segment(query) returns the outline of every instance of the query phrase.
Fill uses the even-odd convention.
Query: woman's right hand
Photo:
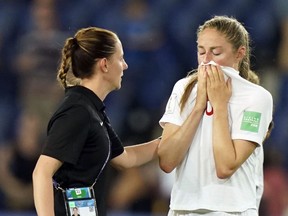
[[[197,92],[195,108],[197,108],[204,111],[206,109],[208,97],[207,96],[207,86],[206,88],[207,80],[207,75],[206,66],[204,65],[199,65],[198,68],[198,75]]]

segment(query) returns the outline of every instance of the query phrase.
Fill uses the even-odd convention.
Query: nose
[[[212,60],[212,56],[210,52],[206,52],[203,57],[203,63],[207,63],[211,61]]]
[[[124,70],[127,70],[128,68],[128,63],[127,65],[126,61],[124,61],[124,68],[123,66]]]

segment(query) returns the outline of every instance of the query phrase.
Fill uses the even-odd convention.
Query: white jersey
[[[206,111],[203,116],[191,145],[185,157],[182,162],[176,169],[176,176],[171,195],[170,210],[177,210],[195,211],[203,209],[214,211],[227,212],[241,212],[251,209],[258,209],[259,201],[262,194],[261,188],[263,188],[263,151],[262,144],[267,132],[268,126],[272,119],[272,115],[273,103],[271,94],[266,90],[260,86],[252,83],[240,77],[239,72],[229,67],[222,67],[226,77],[229,76],[232,80],[232,95],[229,101],[228,107],[231,136],[233,140],[238,139],[247,140],[260,144],[253,153],[231,177],[227,179],[219,179],[216,174],[214,158],[212,147],[212,129],[213,109],[208,101]],[[160,120],[160,125],[163,127],[165,123],[172,123],[181,126],[191,112],[195,102],[197,90],[197,84],[193,89],[185,106],[182,113],[180,113],[180,101],[186,86],[189,82],[189,78],[183,78],[176,83],[166,107],[165,113]]]

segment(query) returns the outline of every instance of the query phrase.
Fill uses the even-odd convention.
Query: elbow
[[[171,161],[164,160],[164,159],[159,156],[159,163],[160,169],[166,173],[169,173],[173,171],[177,165],[177,164]]]
[[[228,179],[231,175],[227,173],[221,172],[217,172],[217,177],[220,179]]]
[[[166,173],[171,173],[175,168],[176,167],[172,164],[167,163],[163,163],[160,159],[159,162],[160,169]]]
[[[231,177],[233,175],[235,171],[234,169],[226,168],[216,168],[216,174],[219,179],[227,179]]]
[[[175,158],[167,156],[164,151],[160,148],[159,147],[161,146],[158,146],[157,156],[158,155],[160,169],[166,173],[171,173],[175,168],[178,164],[175,160]]]

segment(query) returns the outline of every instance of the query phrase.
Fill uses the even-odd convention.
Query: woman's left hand
[[[207,65],[206,67],[207,75],[208,73],[207,80],[207,91],[208,99],[210,102],[214,110],[221,107],[226,106],[232,94],[232,89],[231,78],[228,78],[226,82],[225,79],[223,71],[222,71],[220,66],[211,65]]]

